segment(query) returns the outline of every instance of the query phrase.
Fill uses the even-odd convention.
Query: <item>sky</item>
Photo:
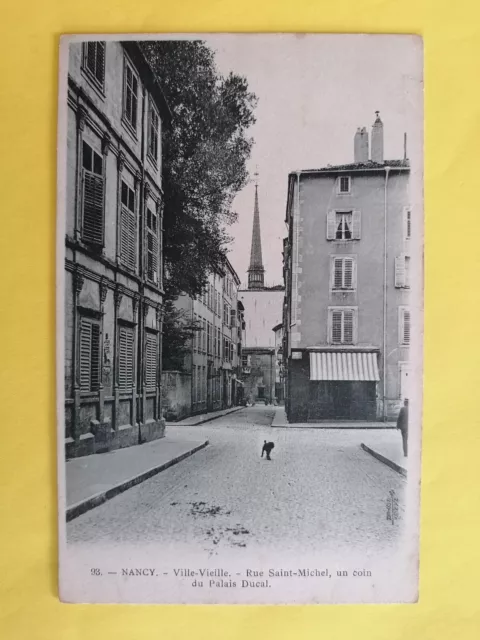
[[[377,109],[384,124],[385,159],[403,159],[405,131],[409,158],[411,147],[419,148],[422,129],[422,47],[420,38],[408,36],[326,35],[251,35],[239,34],[202,37],[216,53],[217,68],[224,74],[232,71],[247,78],[250,90],[257,94],[256,123],[249,131],[255,142],[248,165],[252,181],[236,196],[233,206],[240,219],[228,231],[234,238],[229,257],[242,282],[246,282],[250,252],[254,199],[254,172],[258,166],[260,215],[266,284],[282,284],[282,239],[286,235],[285,216],[288,173],[297,170],[353,162],[353,138],[358,127],[366,126],[370,134]]]

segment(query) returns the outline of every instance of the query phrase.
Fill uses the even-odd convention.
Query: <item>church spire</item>
[[[255,175],[255,195],[254,212],[251,249],[250,264],[248,271],[248,289],[258,289],[264,287],[264,270],[262,258],[261,236],[260,227],[260,220],[258,198],[258,173],[256,170]]]

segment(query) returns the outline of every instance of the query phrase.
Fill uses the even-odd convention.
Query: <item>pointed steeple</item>
[[[255,172],[255,198],[251,248],[250,265],[248,271],[248,289],[258,289],[264,287],[264,270],[262,256],[259,207],[258,198],[258,172]]]

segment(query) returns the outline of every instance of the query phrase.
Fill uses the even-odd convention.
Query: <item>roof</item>
[[[382,163],[371,161],[360,163],[353,163],[338,165],[328,165],[325,167],[314,169],[304,169],[297,172],[291,172],[290,175],[310,173],[326,173],[342,171],[380,171],[378,170],[384,171],[386,167],[402,169],[410,169],[410,164],[408,159],[403,159],[401,160],[386,160]]]

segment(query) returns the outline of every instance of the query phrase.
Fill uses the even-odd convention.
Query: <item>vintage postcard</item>
[[[143,35],[73,36],[61,38],[59,99],[57,305],[60,598],[71,603],[311,604],[334,603],[415,603],[418,598],[423,322],[423,46],[418,36],[262,34]]]

